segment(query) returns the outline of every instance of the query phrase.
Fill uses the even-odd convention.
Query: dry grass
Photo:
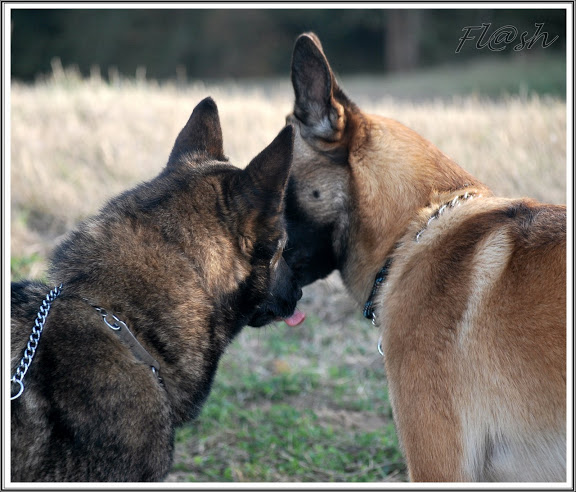
[[[262,330],[245,330],[223,358],[214,390],[197,425],[178,434],[175,469],[169,480],[325,481],[396,480],[405,479],[395,446],[381,363],[376,350],[377,333],[347,297],[337,274],[306,289],[301,305],[311,315],[305,325],[291,331],[275,325]],[[165,163],[175,138],[197,102],[210,94],[217,102],[223,127],[225,151],[233,163],[242,167],[270,142],[281,128],[292,103],[292,93],[286,81],[251,86],[234,84],[175,86],[160,86],[147,82],[121,81],[112,87],[96,79],[81,81],[72,74],[58,73],[53,79],[32,86],[12,85],[11,97],[11,253],[14,276],[43,277],[47,258],[55,243],[78,221],[97,211],[109,197],[158,173]],[[414,103],[367,97],[353,82],[344,89],[365,110],[393,117],[419,132],[500,194],[512,196],[526,195],[554,203],[566,202],[566,109],[563,101],[536,98],[489,101],[472,98]],[[369,459],[360,453],[359,445],[371,453]],[[286,441],[286,431],[293,437],[290,446]],[[278,447],[279,453],[270,452],[266,446]],[[283,419],[294,418],[292,425]]]
[[[98,210],[107,199],[137,182],[148,179],[158,173],[165,163],[177,134],[187,120],[192,109],[203,98],[210,95],[218,102],[225,140],[225,150],[234,163],[242,167],[271,141],[283,124],[283,114],[277,112],[282,107],[285,114],[289,107],[288,96],[266,99],[256,91],[245,91],[238,88],[196,85],[183,90],[177,88],[127,82],[116,88],[97,81],[82,83],[73,78],[29,86],[13,85],[11,95],[11,234],[12,256],[27,256],[36,254],[43,258],[52,248],[55,240],[78,221]],[[35,268],[30,274],[39,275],[41,270]]]
[[[175,137],[197,102],[208,95],[213,96],[219,107],[224,135],[225,150],[234,164],[242,167],[273,138],[282,126],[292,103],[292,94],[286,83],[253,86],[196,84],[181,88],[144,82],[123,81],[112,87],[95,78],[84,83],[69,73],[62,73],[45,82],[31,86],[13,85],[11,95],[11,181],[12,207],[11,243],[13,256],[43,258],[52,249],[55,240],[79,220],[93,213],[110,197],[137,182],[155,175],[165,163]],[[353,82],[347,92],[366,110],[395,118],[419,132],[500,194],[511,196],[525,195],[555,203],[566,203],[566,111],[564,101],[536,98],[512,99],[495,102],[471,98],[418,103],[400,102],[384,99],[369,99],[356,92]],[[44,265],[40,263],[29,272],[39,276]]]

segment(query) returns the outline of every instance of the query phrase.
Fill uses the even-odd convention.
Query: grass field
[[[278,324],[258,330],[246,328],[223,358],[212,393],[198,421],[178,431],[174,466],[169,481],[372,482],[405,480],[405,472],[391,417],[384,371],[376,347],[379,334],[360,314],[360,309],[348,298],[337,274],[307,288],[300,307],[309,314],[306,323],[294,329]],[[96,77],[83,81],[56,66],[53,78],[31,86],[13,84],[11,95],[11,278],[43,278],[51,249],[75,223],[95,212],[109,197],[158,173],[166,161],[176,135],[198,101],[210,94],[218,103],[223,128],[225,151],[233,163],[242,167],[277,135],[292,104],[292,93],[286,81],[252,85],[229,83],[214,84],[160,85],[151,82],[120,80],[108,85]],[[543,96],[512,96],[493,101],[478,95],[410,102],[379,93],[378,79],[349,79],[343,88],[366,110],[395,118],[415,129],[501,195],[528,196],[554,203],[566,203],[566,102]]]

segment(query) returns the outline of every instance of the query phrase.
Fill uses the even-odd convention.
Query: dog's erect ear
[[[345,97],[338,87],[327,59],[323,52],[321,44],[317,36],[311,32],[299,36],[295,44],[292,59],[292,69],[291,77],[295,95],[294,115],[305,124],[311,132],[313,136],[333,141],[338,139],[345,126],[345,117],[343,105],[334,98],[336,91]]]
[[[294,137],[294,131],[292,126],[288,124],[260,154],[253,159],[243,172],[243,193],[249,197],[251,202],[263,211],[272,215],[280,212],[283,204],[283,199],[287,185],[292,161]]]
[[[222,132],[217,107],[213,99],[209,97],[201,101],[194,109],[188,121],[184,127],[180,132],[176,140],[168,161],[168,166],[172,166],[183,160],[187,155],[191,157],[192,161],[200,159],[217,160],[223,161],[227,160],[223,152],[223,143]]]

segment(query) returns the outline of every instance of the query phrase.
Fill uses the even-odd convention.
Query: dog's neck
[[[393,266],[393,262],[395,251],[404,243],[408,241],[414,241],[418,243],[430,225],[437,220],[441,220],[444,215],[452,209],[471,199],[482,196],[482,191],[488,191],[472,187],[465,187],[458,190],[445,193],[440,193],[436,195],[429,205],[420,210],[416,215],[417,219],[407,227],[403,238],[397,242],[389,252],[382,263],[381,267],[373,278],[370,293],[364,305],[363,313],[366,318],[371,320],[376,325],[375,307],[375,299],[379,290],[381,285],[385,283],[390,270]],[[414,229],[414,223],[418,224],[417,233],[407,232]]]

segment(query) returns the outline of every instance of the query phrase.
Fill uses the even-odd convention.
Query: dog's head
[[[288,222],[289,242],[284,255],[302,285],[306,285],[329,274],[332,270],[341,268],[346,252],[350,223],[350,169],[348,165],[348,145],[358,119],[361,115],[338,86],[318,38],[313,33],[301,35],[296,41],[292,59],[292,80],[295,96],[294,110],[287,118],[287,122],[295,127],[294,161],[287,192],[286,214]]]
[[[214,289],[214,295],[223,299],[222,309],[228,309],[244,323],[257,328],[281,318],[291,325],[299,324],[303,319],[303,314],[294,309],[302,293],[282,254],[287,241],[287,235],[284,215],[285,193],[292,161],[293,141],[293,127],[286,126],[268,147],[257,156],[242,170],[228,164],[223,152],[222,135],[217,108],[212,99],[207,98],[195,108],[189,120],[176,139],[165,173],[177,180],[193,175],[197,210],[203,210],[196,224],[195,235],[207,235],[203,240],[207,249],[214,248],[199,255],[204,260],[208,274],[216,279],[220,274],[223,282],[229,282],[228,286],[220,285]],[[233,272],[225,272],[228,267]]]
[[[294,308],[302,293],[282,255],[287,236],[284,214],[285,192],[292,161],[293,127],[286,126],[271,143],[243,169],[231,165],[224,154],[222,134],[217,107],[212,99],[208,98],[198,104],[176,139],[167,164],[159,176],[111,200],[99,215],[85,222],[56,251],[52,272],[53,277],[72,287],[82,296],[127,316],[142,319],[142,309],[172,312],[182,324],[193,327],[208,326],[223,340],[230,340],[244,325],[261,326],[274,320],[283,319],[290,325],[298,324],[304,316]],[[218,333],[215,327],[226,327]]]
[[[298,37],[294,46],[291,77],[295,96],[294,110],[286,119],[295,129],[293,164],[287,191],[286,215],[288,223],[289,242],[285,250],[285,258],[302,285],[308,284],[336,269],[340,270],[345,284],[360,301],[367,296],[376,273],[401,237],[418,209],[429,203],[434,193],[440,190],[454,190],[477,181],[421,136],[398,122],[386,117],[364,113],[347,97],[338,85],[318,38],[312,32]]]

